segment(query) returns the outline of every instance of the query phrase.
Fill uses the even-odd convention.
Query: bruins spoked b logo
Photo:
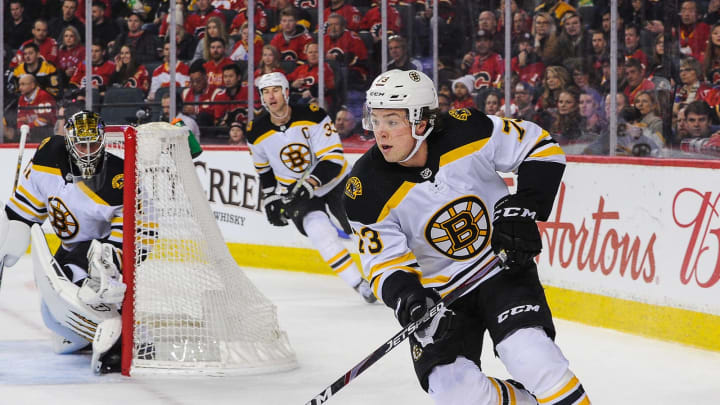
[[[63,240],[71,239],[73,237],[78,233],[79,227],[78,221],[72,213],[68,209],[62,200],[56,197],[50,197],[48,207],[49,220],[59,238]]]
[[[425,236],[430,245],[444,255],[456,260],[466,260],[475,256],[486,247],[489,242],[490,230],[490,218],[483,202],[477,196],[465,196],[455,200],[441,208],[428,222],[425,231]]]
[[[287,168],[296,173],[303,173],[311,161],[310,151],[307,145],[298,143],[293,143],[284,147],[280,152],[280,156],[282,161]]]

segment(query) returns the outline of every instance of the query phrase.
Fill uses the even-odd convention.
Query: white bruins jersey
[[[550,188],[548,215],[564,169],[565,157],[562,150],[546,131],[532,122],[488,116],[475,109],[458,109],[438,118],[440,123],[427,138],[428,156],[426,166],[410,168],[386,162],[376,145],[365,153],[354,166],[345,188],[345,205],[360,255],[365,275],[370,281],[376,297],[383,299],[383,283],[394,271],[415,274],[425,288],[434,288],[444,297],[482,266],[493,259],[490,243],[494,204],[510,192],[498,172],[516,171],[524,161],[533,168],[527,178],[545,175],[537,167],[552,166]],[[525,168],[521,168],[519,178],[521,182]]]
[[[281,193],[285,190],[275,190],[276,183],[285,188],[300,178],[309,167],[311,175],[320,185],[315,191],[315,195],[324,196],[343,180],[348,170],[348,163],[345,158],[340,138],[332,122],[325,112],[315,104],[304,106],[292,106],[290,121],[284,126],[277,126],[272,123],[267,112],[251,122],[247,137],[255,167],[261,179],[261,185],[265,194],[274,191]]]
[[[20,220],[30,225],[43,222],[47,218],[60,240],[64,249],[70,251],[79,243],[95,239],[121,246],[123,235],[123,159],[108,153],[105,163],[105,180],[101,190],[92,190],[85,182],[73,183],[68,154],[63,136],[51,136],[41,143],[33,158],[23,173],[15,192],[11,197],[6,207],[9,219]]]

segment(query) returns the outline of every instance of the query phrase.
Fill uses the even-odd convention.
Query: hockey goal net
[[[124,157],[123,276],[128,288],[123,304],[122,371],[124,375],[149,373],[172,374],[250,374],[279,371],[296,367],[296,358],[285,333],[279,327],[275,307],[252,283],[230,255],[195,171],[189,150],[187,130],[167,123],[151,123],[133,127],[109,127],[105,130],[108,152]]]

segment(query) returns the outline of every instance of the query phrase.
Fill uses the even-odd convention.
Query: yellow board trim
[[[442,155],[440,158],[439,166],[441,167],[452,162],[469,155],[475,152],[480,150],[489,142],[490,138],[485,138],[480,140],[464,145],[448,152]]]
[[[79,189],[84,192],[87,196],[100,205],[109,206],[109,204],[100,197],[86,185],[84,181],[80,182],[75,184],[77,184]]]
[[[62,175],[60,169],[46,166],[44,166],[33,164],[32,168],[36,171],[47,173],[60,176]]]
[[[390,212],[390,210],[396,208],[402,201],[409,192],[416,184],[411,182],[405,181],[395,192],[385,204],[380,213],[376,222],[378,223],[382,221]]]

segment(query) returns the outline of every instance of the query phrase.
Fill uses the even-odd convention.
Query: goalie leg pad
[[[11,268],[25,253],[30,243],[30,227],[25,223],[20,221],[8,219],[4,209],[0,208],[0,259],[4,258],[4,265]]]
[[[93,351],[91,362],[91,368],[95,374],[99,374],[119,371],[119,352],[115,346],[119,341],[122,329],[121,316],[104,320],[97,327],[92,345]]]
[[[53,318],[44,300],[41,304],[41,313],[44,325],[54,333],[52,338],[53,350],[58,354],[69,354],[81,350],[90,345],[90,342],[84,337],[74,332],[61,324]]]
[[[124,297],[126,286],[123,280],[120,271],[121,261],[121,254],[119,250],[112,245],[93,240],[87,254],[89,265],[89,275],[84,281],[78,293],[78,298],[85,303],[91,305],[102,304],[120,304]]]

